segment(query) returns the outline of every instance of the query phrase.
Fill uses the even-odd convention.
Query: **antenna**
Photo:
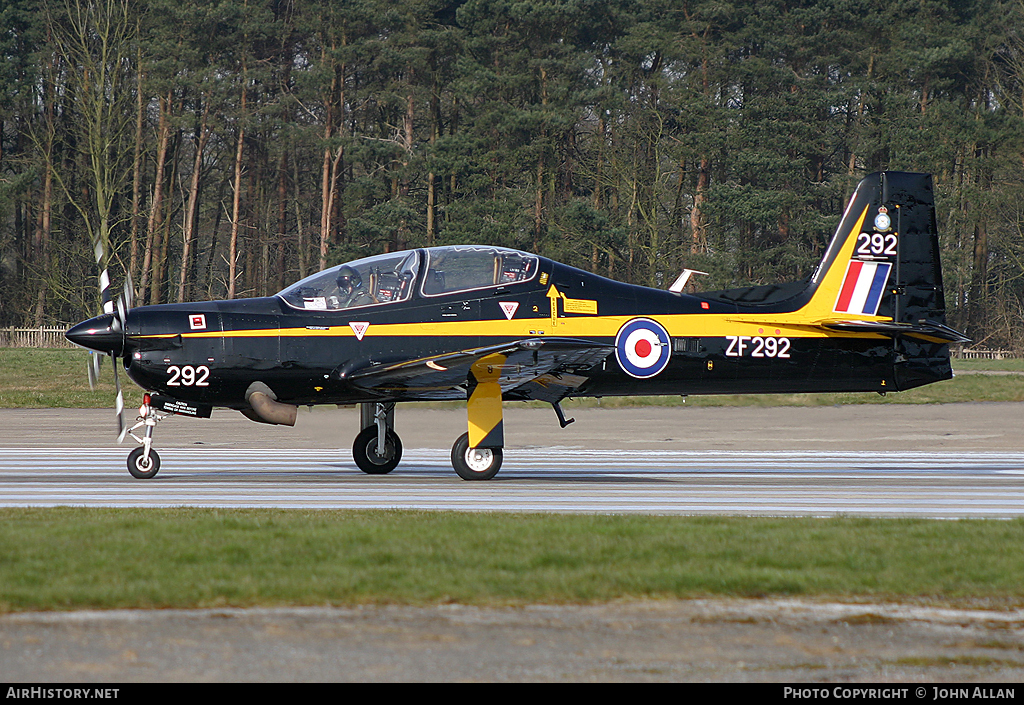
[[[710,273],[685,268],[669,288],[669,291],[676,293],[681,293],[691,275],[695,274],[702,275],[707,275]]]

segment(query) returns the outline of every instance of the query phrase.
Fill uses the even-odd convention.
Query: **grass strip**
[[[645,406],[823,406],[860,403],[886,404],[896,403],[1024,402],[1024,360],[956,360],[956,367],[966,372],[995,370],[1021,373],[1004,375],[965,374],[950,380],[903,392],[881,396],[871,393],[779,394],[750,395],[606,397],[602,399],[567,400],[563,405],[566,409],[595,407],[610,408]],[[113,373],[109,359],[104,358],[99,382],[95,390],[89,388],[86,368],[89,354],[82,350],[64,349],[0,348],[0,408],[110,408],[114,398]],[[126,409],[141,405],[142,391],[122,374]],[[463,407],[465,402],[426,403],[425,405]]]
[[[837,598],[904,599],[1015,605],[1024,602],[1024,521],[831,518],[760,518],[557,515],[391,511],[327,511],[172,509],[0,509],[0,611],[390,603],[409,604],[465,603],[470,604],[580,603],[646,598],[799,596]]]
[[[111,359],[102,356],[100,377],[95,389],[90,389],[87,372],[89,353],[80,349],[1,348],[0,353],[0,408],[112,408],[115,394]],[[142,392],[124,373],[120,376],[127,408],[141,404]]]

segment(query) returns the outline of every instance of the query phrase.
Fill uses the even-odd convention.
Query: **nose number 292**
[[[167,371],[171,376],[167,383],[168,386],[209,386],[209,381],[210,369],[205,365],[194,367],[190,365],[181,366],[173,365],[168,367]]]

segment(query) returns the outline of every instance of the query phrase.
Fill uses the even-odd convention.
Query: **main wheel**
[[[501,466],[503,458],[502,448],[481,448],[473,449],[469,447],[469,434],[467,433],[459,437],[453,446],[451,455],[452,465],[458,475],[465,480],[489,480],[497,474]]]
[[[367,474],[386,474],[395,469],[399,463],[402,455],[402,444],[397,434],[391,429],[386,430],[383,454],[377,454],[377,441],[378,431],[376,425],[365,427],[357,436],[353,445],[353,458],[358,467]]]
[[[128,470],[132,476],[138,479],[150,479],[156,476],[160,467],[160,460],[159,456],[155,450],[151,448],[147,459],[144,458],[144,447],[140,446],[131,451],[127,460],[127,464]]]

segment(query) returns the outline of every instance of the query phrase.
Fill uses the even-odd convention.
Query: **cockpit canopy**
[[[281,291],[278,295],[292,307],[309,310],[339,310],[408,300],[413,294],[420,271],[424,270],[420,288],[420,296],[431,297],[529,281],[537,275],[540,262],[535,255],[500,247],[460,245],[384,254],[353,261],[330,268],[306,278]]]
[[[285,289],[278,294],[290,305],[297,308],[311,310],[337,310],[405,300],[410,297],[419,267],[418,253],[414,251],[404,251],[361,259],[333,267],[308,277]]]
[[[427,256],[427,268],[421,289],[422,295],[428,297],[528,281],[536,275],[538,268],[538,257],[519,251],[495,247],[465,245],[425,249]]]

